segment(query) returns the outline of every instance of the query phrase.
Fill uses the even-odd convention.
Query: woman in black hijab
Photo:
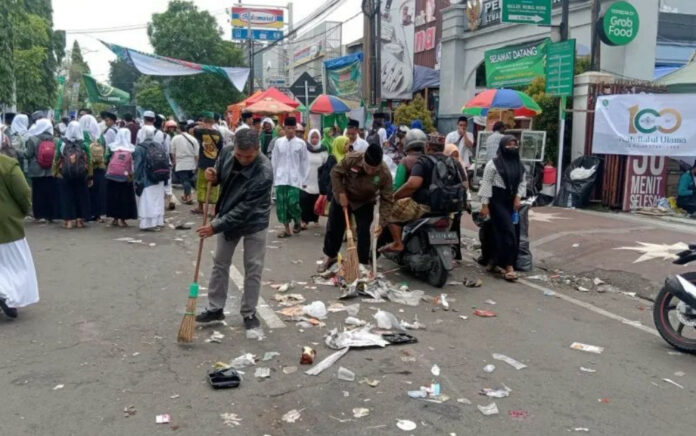
[[[480,215],[484,217],[490,216],[491,220],[494,245],[494,251],[488,265],[489,271],[495,271],[509,281],[513,281],[517,279],[514,267],[516,261],[518,248],[518,239],[516,229],[517,220],[513,219],[521,205],[521,198],[526,194],[525,170],[520,159],[518,141],[514,136],[506,135],[500,141],[497,157],[488,162],[485,168],[479,191],[482,204]]]

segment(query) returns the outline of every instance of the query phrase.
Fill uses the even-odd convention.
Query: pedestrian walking
[[[32,212],[35,220],[51,222],[61,218],[59,195],[59,181],[54,176],[52,169],[56,151],[56,141],[51,123],[46,119],[41,119],[38,124],[37,131],[42,130],[38,135],[30,137],[26,143],[26,148],[23,154],[24,158],[27,163],[27,176],[31,179],[32,187]]]
[[[454,213],[450,230],[457,233],[457,245],[455,246],[454,259],[460,261],[463,259],[461,249],[461,220],[463,212]],[[458,147],[454,144],[445,144],[444,152],[445,156],[451,157],[461,168],[464,179],[464,186],[467,192],[467,200],[469,200],[468,189],[469,185],[466,172],[461,165]],[[469,206],[467,201],[467,207],[470,210]]]
[[[93,170],[93,177],[91,185],[89,188],[90,204],[90,208],[89,221],[93,221],[104,222],[102,217],[106,212],[106,164],[108,160],[108,151],[104,134],[101,133],[101,129],[94,116],[87,114],[81,117],[79,121],[80,126],[83,130],[85,143],[89,149],[90,157]],[[109,136],[115,139],[113,124],[115,123],[116,115],[106,112],[102,112],[105,129],[109,129]]]
[[[205,193],[206,187],[205,170],[209,168],[214,168],[219,154],[223,147],[223,140],[222,135],[214,126],[213,112],[207,111],[203,113],[199,127],[194,130],[194,136],[200,144],[197,168],[197,177],[196,188],[198,204],[197,208],[192,210],[192,213],[199,214],[204,214]],[[212,205],[218,202],[219,187],[217,186],[211,189],[209,200]]]
[[[131,142],[131,131],[127,128],[120,128],[117,133],[115,140],[108,145],[110,151],[106,174],[106,191],[107,195],[106,216],[112,219],[111,227],[128,227],[126,220],[138,218],[138,214],[133,182],[134,178],[133,154],[136,148]]]
[[[508,281],[513,281],[517,279],[517,275],[514,270],[518,249],[518,239],[515,227],[514,216],[521,207],[521,200],[526,193],[525,170],[519,155],[519,146],[516,138],[510,135],[506,135],[500,140],[498,157],[488,162],[485,167],[479,190],[482,205],[480,216],[484,218],[490,216],[492,224],[495,248],[488,265],[488,270],[499,274]]]
[[[327,127],[323,129],[323,135],[321,141],[322,146],[324,147],[326,151],[330,154],[332,153],[332,144],[334,140],[334,138],[332,135],[333,129],[334,131],[333,127]]]
[[[304,231],[310,222],[318,223],[320,217],[314,213],[314,206],[320,194],[318,178],[319,168],[326,163],[329,156],[329,152],[321,142],[321,137],[318,129],[312,129],[309,133],[307,146],[309,163],[309,170],[306,178],[302,185],[302,189],[300,193],[301,219],[301,227]]]
[[[153,125],[146,125],[138,132],[138,138],[143,138],[135,148],[133,155],[135,192],[137,196],[137,205],[140,230],[159,231],[164,226],[165,184],[169,176],[169,170],[164,171],[164,168],[169,168],[169,157],[162,142],[156,142],[158,132]],[[155,173],[155,169],[161,169],[160,173]]]
[[[309,170],[309,155],[306,144],[303,140],[295,136],[297,123],[295,117],[287,117],[284,122],[285,130],[285,137],[277,139],[273,149],[272,162],[274,177],[274,185],[276,189],[276,209],[278,221],[285,226],[284,231],[277,236],[280,238],[292,237],[292,233],[299,233],[301,229],[300,189],[307,177]],[[294,227],[291,232],[290,221],[294,221]]]
[[[332,153],[336,159],[337,163],[340,163],[349,151],[348,147],[349,137],[340,135],[335,138],[332,143]]]
[[[124,120],[126,123],[125,127],[128,128],[131,133],[131,143],[136,146],[137,142],[137,134],[140,128],[137,122],[134,121],[132,114],[126,113],[124,116]]]
[[[454,143],[459,149],[460,160],[465,170],[468,171],[471,165],[471,158],[474,154],[474,137],[472,133],[468,131],[468,118],[464,116],[458,117],[457,130],[450,132],[445,139],[445,143]]]
[[[275,125],[272,119],[267,117],[263,119],[262,124],[262,130],[260,136],[261,150],[264,155],[268,157],[270,154],[268,151],[270,142],[276,137],[274,130]]]
[[[8,136],[10,146],[16,156],[24,175],[28,177],[28,161],[26,155],[26,144],[30,137],[28,133],[28,116],[24,114],[16,114],[12,120],[8,131],[5,132]]]
[[[198,229],[198,233],[202,238],[217,235],[217,244],[214,256],[214,264],[209,284],[207,308],[195,318],[200,323],[222,320],[226,317],[223,312],[227,299],[230,268],[236,247],[243,239],[244,286],[240,310],[248,338],[262,335],[260,323],[256,315],[256,307],[259,298],[271,204],[270,194],[273,183],[273,170],[270,162],[260,151],[258,132],[253,129],[237,130],[234,149],[230,147],[224,147],[214,168],[208,168],[205,173],[207,180],[221,187],[221,194],[215,210],[216,216],[209,225]]]
[[[367,266],[370,260],[371,235],[370,228],[373,218],[374,207],[378,195],[380,199],[380,224],[388,222],[393,202],[392,177],[383,159],[382,147],[376,143],[369,146],[365,153],[350,152],[333,169],[331,174],[332,186],[334,194],[330,207],[324,242],[323,252],[327,256],[317,270],[323,273],[336,262],[338,253],[342,244],[346,225],[343,208],[347,208],[349,213],[354,215],[357,227],[357,247],[359,262]]]
[[[65,135],[57,145],[53,166],[53,175],[59,178],[61,210],[65,228],[70,229],[74,227],[83,228],[84,222],[91,216],[89,187],[92,183],[93,171],[89,148],[85,143],[85,137],[83,131],[78,122],[74,121],[69,124]]]
[[[359,132],[359,122],[353,119],[349,119],[348,124],[346,131],[346,135],[349,139],[348,143],[348,147],[349,151],[356,152],[365,152],[369,145],[367,141],[360,137]]]
[[[174,169],[177,178],[183,187],[184,193],[182,198],[182,202],[189,205],[193,204],[192,191],[192,181],[197,167],[200,147],[197,139],[188,132],[195,127],[195,124],[187,124],[184,129],[172,139],[172,154]]]
[[[16,160],[0,154],[0,211],[0,308],[9,318],[16,318],[18,314],[18,309],[39,301],[38,286],[35,269],[30,249],[25,237],[24,218],[30,211],[30,190],[25,178]]]
[[[486,162],[487,162],[495,158],[497,155],[498,150],[500,141],[504,135],[505,126],[502,121],[498,121],[494,123],[492,129],[493,133],[489,135],[485,142]]]

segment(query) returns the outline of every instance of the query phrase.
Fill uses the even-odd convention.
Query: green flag
[[[83,73],[83,77],[88,94],[88,97],[91,103],[103,103],[115,105],[122,105],[130,103],[130,96],[127,92],[103,83],[98,82],[91,76]]]

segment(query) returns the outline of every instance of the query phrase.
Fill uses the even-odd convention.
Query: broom
[[[189,290],[189,295],[184,316],[182,320],[178,334],[177,341],[189,343],[193,341],[195,325],[195,319],[196,305],[199,289],[198,279],[204,241],[204,238],[200,238],[193,281],[190,285]],[[208,205],[212,183],[208,180],[206,187],[204,210],[203,226],[206,226],[208,218]]]
[[[350,221],[347,207],[344,207],[343,210],[346,223],[346,238],[347,248],[344,263],[344,277],[347,283],[351,283],[359,277],[359,262],[357,250],[350,225]]]
[[[375,230],[374,232],[373,230],[372,235],[372,268],[373,278],[376,278],[377,274],[377,250],[378,236]],[[380,200],[379,195],[377,198],[373,216],[374,229],[376,230],[377,226],[379,226],[380,214],[379,215]]]

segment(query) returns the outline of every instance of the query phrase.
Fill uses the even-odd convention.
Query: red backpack
[[[124,150],[117,150],[111,157],[107,168],[106,177],[107,179],[119,182],[125,182],[131,174],[133,164],[131,152]]]
[[[55,142],[51,139],[47,139],[41,141],[38,146],[36,154],[38,164],[41,168],[46,169],[50,169],[53,164],[55,153]]]

